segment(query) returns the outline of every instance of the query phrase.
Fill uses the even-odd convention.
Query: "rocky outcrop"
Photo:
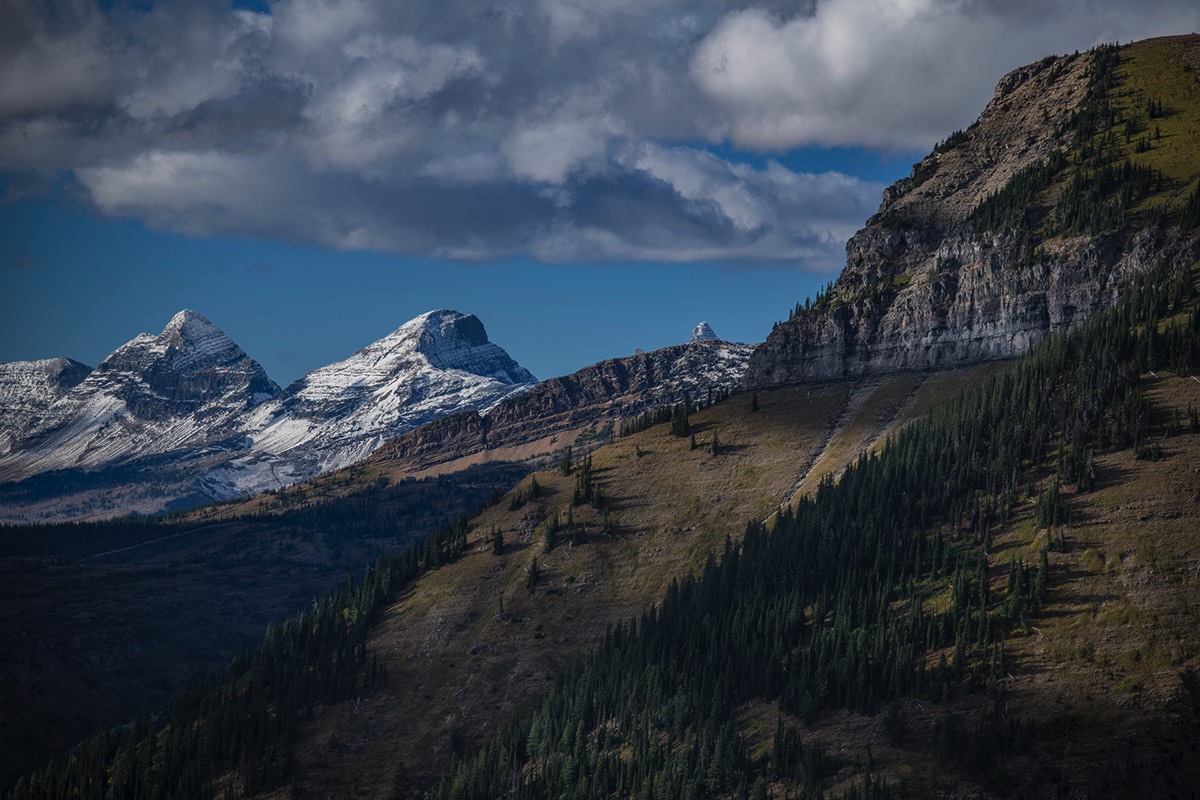
[[[455,415],[419,428],[401,436],[382,447],[373,460],[393,465],[402,464],[404,471],[416,472],[458,459],[508,448],[518,448],[559,436],[569,436],[555,446],[571,444],[577,434],[590,431],[593,437],[648,409],[681,401],[685,394],[698,403],[734,390],[740,383],[753,346],[719,341],[699,341],[601,362],[567,376],[546,380],[524,393],[500,402],[486,412]]]
[[[886,189],[878,213],[847,243],[847,266],[830,291],[777,326],[751,358],[744,384],[750,388],[898,370],[951,368],[1022,355],[1049,333],[1075,324],[1113,300],[1123,279],[1161,259],[1194,261],[1194,241],[1182,232],[1136,221],[1099,236],[1047,237],[1035,249],[1010,232],[983,231],[971,216],[985,199],[1004,188],[1014,176],[1064,147],[1064,134],[1087,92],[1094,53],[1045,60],[1005,75],[984,112],[967,131],[956,133],[913,168],[912,175]],[[1041,202],[1053,203],[1055,189],[1050,188]]]

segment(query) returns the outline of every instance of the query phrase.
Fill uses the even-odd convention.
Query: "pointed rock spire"
[[[707,321],[701,321],[693,330],[691,335],[690,342],[715,341],[719,341],[719,339]]]

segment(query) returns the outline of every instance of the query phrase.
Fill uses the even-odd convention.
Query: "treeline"
[[[1140,200],[1162,191],[1165,186],[1165,180],[1160,170],[1126,160],[1118,164],[1107,164],[1093,168],[1090,172],[1079,168],[1075,169],[1054,210],[1048,233],[1060,235],[1074,235],[1093,234],[1118,228],[1125,223],[1131,210]]]
[[[1091,61],[1088,74],[1088,82],[1083,99],[1058,132],[1059,136],[1081,143],[1089,141],[1096,133],[1116,124],[1116,116],[1110,101],[1111,92],[1118,84],[1117,70],[1121,60],[1119,44],[1102,44],[1088,51]]]
[[[789,321],[799,318],[813,316],[823,313],[832,306],[834,294],[834,282],[829,282],[818,291],[814,298],[805,298],[803,304],[797,302],[789,314]]]
[[[235,656],[225,675],[209,674],[177,701],[163,720],[154,720],[146,713],[127,731],[105,731],[65,757],[21,779],[6,796],[10,800],[39,800],[53,798],[126,798],[133,800],[234,797],[275,789],[290,777],[294,764],[294,747],[299,726],[313,715],[316,706],[350,700],[387,680],[387,666],[366,649],[367,634],[381,611],[420,574],[457,558],[466,546],[467,518],[462,519],[443,526],[421,543],[382,556],[358,580],[352,577],[334,593],[315,603],[313,607],[280,625],[271,625],[253,653],[244,650]]]
[[[1067,156],[1062,150],[1056,150],[1047,157],[1028,166],[1014,174],[1003,188],[988,196],[971,215],[978,231],[1001,231],[1030,228],[1033,223],[1031,216],[1037,213],[1037,203],[1040,195],[1067,165]]]
[[[623,420],[619,428],[619,436],[623,438],[647,430],[656,425],[671,422],[670,433],[675,436],[686,436],[690,434],[689,415],[694,412],[711,406],[727,399],[731,396],[731,391],[723,387],[713,388],[709,386],[702,401],[694,401],[688,392],[684,392],[682,400],[674,403],[661,405],[647,410],[628,420]]]
[[[72,561],[102,552],[135,545],[185,530],[183,526],[173,526],[151,517],[122,517],[115,520],[27,525],[0,525],[0,558],[44,558]]]
[[[993,701],[991,717],[967,729],[947,709],[939,725],[939,755],[987,780],[1002,754],[1031,746],[1032,725],[1006,714],[1001,679],[1006,673],[1006,638],[1042,608],[1054,579],[1045,546],[1032,564],[1014,559],[1002,588],[989,578],[990,531],[1042,486],[1055,497],[1041,501],[1043,522],[1058,522],[1070,501],[1060,494],[1068,483],[1087,490],[1080,473],[1099,449],[1136,446],[1156,434],[1139,375],[1170,363],[1189,371],[1200,366],[1200,337],[1172,337],[1162,326],[1200,326],[1193,285],[1187,271],[1162,267],[1127,290],[1118,305],[1069,335],[1054,337],[1013,368],[923,422],[894,434],[881,454],[867,454],[847,470],[838,484],[826,479],[814,496],[781,513],[772,531],[751,523],[739,547],[728,542],[719,561],[710,559],[700,575],[672,584],[661,606],[607,631],[601,648],[562,677],[527,725],[514,725],[450,773],[434,794],[435,798],[640,797],[766,796],[766,786],[782,780],[793,797],[820,797],[825,758],[807,760],[783,714],[809,721],[830,707],[873,713],[888,708],[889,730],[904,735],[897,699],[918,696],[943,703],[963,691],[987,692]],[[754,758],[735,723],[737,709],[754,699],[777,704],[782,716],[772,748]],[[867,767],[857,797],[882,797],[891,791]],[[949,589],[950,602],[943,611],[929,601]]]
[[[1150,152],[1153,141],[1161,138],[1161,131],[1147,132],[1142,118],[1136,113],[1123,114],[1111,104],[1112,91],[1117,85],[1121,54],[1117,45],[1103,45],[1090,51],[1092,62],[1087,90],[1081,103],[1057,133],[1068,144],[1016,173],[1001,189],[988,196],[973,212],[970,219],[979,233],[1007,232],[1013,235],[1012,248],[1018,264],[1030,263],[1037,257],[1036,242],[1051,236],[1095,235],[1124,227],[1141,201],[1164,192],[1169,185],[1161,170],[1126,158],[1119,131],[1123,130],[1124,145],[1133,142],[1136,154]],[[1186,204],[1176,219],[1186,231],[1200,225],[1200,202],[1196,208]],[[1145,109],[1149,119],[1158,119],[1167,113],[1161,100],[1147,99]],[[1166,204],[1145,214],[1145,222],[1161,225],[1168,221]],[[1045,209],[1045,192],[1060,181],[1064,183],[1052,207]],[[1145,131],[1146,135],[1134,141],[1134,137]]]

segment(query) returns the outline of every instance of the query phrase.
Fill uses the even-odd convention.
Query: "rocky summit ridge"
[[[520,459],[557,451],[567,444],[597,442],[643,412],[689,399],[702,405],[738,389],[754,346],[711,339],[670,346],[621,358],[604,360],[565,376],[548,379],[518,395],[506,398],[489,409],[453,415],[410,431],[386,444],[371,459],[395,474],[423,474],[443,472],[473,461]]]
[[[751,388],[901,370],[950,368],[1022,355],[1050,332],[1075,325],[1114,300],[1124,279],[1164,259],[1186,268],[1197,259],[1197,234],[1187,210],[1200,170],[1192,143],[1200,131],[1200,107],[1195,84],[1200,62],[1200,38],[1182,36],[1046,59],[1004,75],[977,122],[945,139],[904,178],[886,189],[879,210],[848,242],[846,268],[830,288],[777,325],[751,358],[744,385]],[[1189,69],[1162,71],[1163,60],[1187,63]]]

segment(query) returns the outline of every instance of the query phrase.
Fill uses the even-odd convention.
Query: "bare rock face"
[[[898,370],[949,368],[1022,355],[1049,333],[1070,326],[1112,302],[1123,279],[1161,259],[1194,260],[1195,243],[1177,231],[1125,230],[1099,236],[1048,239],[1033,259],[1021,258],[1013,235],[979,233],[970,215],[984,200],[1004,187],[1014,175],[1064,146],[1061,133],[1086,93],[1092,54],[1045,59],[1004,76],[979,120],[915,165],[911,176],[888,187],[879,210],[848,243],[846,267],[829,294],[778,325],[751,358],[744,385],[750,388]]]

